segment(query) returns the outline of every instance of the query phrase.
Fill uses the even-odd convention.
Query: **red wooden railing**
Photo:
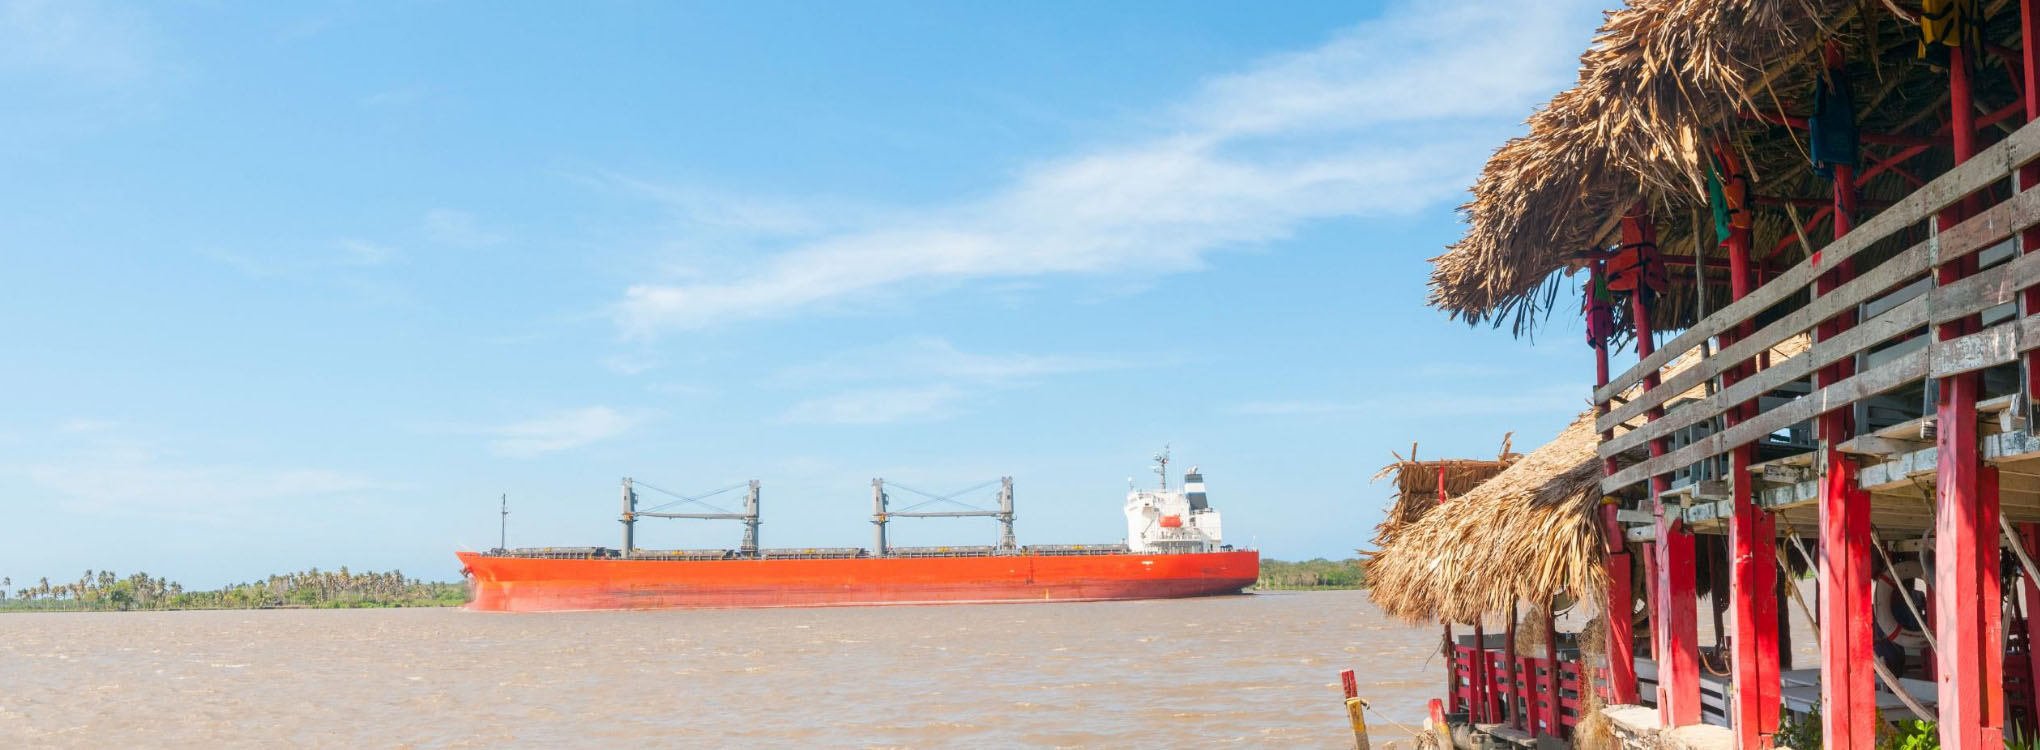
[[[1549,677],[1555,662],[1540,657],[1513,656],[1500,649],[1455,645],[1452,663],[1453,686],[1449,710],[1456,713],[1466,713],[1474,723],[1507,725],[1535,736],[1555,735],[1567,738],[1577,723],[1582,684],[1581,663],[1577,660],[1557,659],[1558,694],[1551,694]],[[1474,679],[1482,659],[1486,665],[1487,680]]]

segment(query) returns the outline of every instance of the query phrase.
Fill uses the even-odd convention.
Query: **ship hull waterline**
[[[472,592],[470,610],[520,612],[638,609],[801,607],[966,603],[1166,599],[1239,593],[1258,579],[1259,555],[1257,550],[1173,554],[1013,555],[970,557],[890,557],[700,560],[562,559],[459,553]]]

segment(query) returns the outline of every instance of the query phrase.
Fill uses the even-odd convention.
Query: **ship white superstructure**
[[[1151,490],[1134,489],[1129,492],[1125,508],[1128,525],[1127,543],[1130,551],[1137,553],[1182,553],[1219,551],[1222,547],[1220,513],[1209,507],[1203,477],[1195,466],[1185,474],[1179,491],[1167,488],[1167,452],[1157,457],[1157,471],[1162,477],[1161,488]]]

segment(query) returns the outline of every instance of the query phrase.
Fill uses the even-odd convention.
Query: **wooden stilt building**
[[[1999,750],[2009,735],[2035,736],[2040,661],[2028,657],[2040,604],[2040,443],[2032,413],[2040,371],[2040,113],[2040,0],[1633,0],[1610,15],[1582,62],[1579,84],[1530,117],[1528,134],[1500,147],[1473,188],[1465,237],[1434,261],[1431,304],[1459,318],[1527,333],[1557,314],[1583,313],[1594,363],[1593,414],[1574,428],[1593,436],[1591,515],[1605,576],[1569,593],[1620,610],[1641,601],[1643,617],[1602,617],[1609,659],[1592,681],[1626,724],[1661,741],[1773,748],[1782,722],[1816,714],[1825,748],[1873,748],[1891,720],[1931,717],[1942,748]],[[1698,635],[1701,564],[1710,544],[1725,550],[1726,680],[1705,679]],[[1820,664],[1800,671],[1780,659],[1781,612],[1818,619]],[[1804,549],[1815,570],[1803,612],[1779,567],[1785,549]],[[1771,349],[1799,336],[1811,345],[1784,356]],[[1703,710],[1707,688],[1720,695],[1721,714]],[[1456,618],[1447,581],[1439,611]],[[1634,365],[1617,365],[1618,348],[1634,354]]]

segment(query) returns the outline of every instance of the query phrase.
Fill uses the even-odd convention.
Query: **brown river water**
[[[1381,716],[1415,726],[1444,681],[1435,630],[1391,623],[1359,592],[1289,592],[1173,601],[737,610],[499,614],[440,609],[21,614],[0,616],[0,747],[491,747],[1166,748],[1171,747],[1350,748],[1337,671],[1356,668],[1363,693],[1382,713],[1372,715],[1375,745],[1409,739]]]

